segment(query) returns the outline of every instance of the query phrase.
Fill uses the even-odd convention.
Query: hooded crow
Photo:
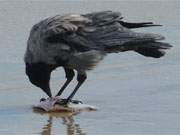
[[[45,19],[34,25],[31,30],[30,35],[28,39],[27,46],[24,59],[26,67],[26,73],[31,83],[40,88],[50,97],[52,96],[49,84],[50,80],[51,72],[55,69],[59,67],[63,67],[66,75],[66,82],[65,82],[56,96],[60,96],[67,86],[72,80],[75,74],[74,71],[77,70],[77,79],[78,83],[73,91],[66,100],[65,104],[71,100],[79,88],[87,78],[86,71],[91,70],[109,53],[115,53],[129,51],[134,51],[138,53],[147,57],[159,58],[165,55],[164,50],[172,47],[167,43],[159,42],[165,38],[161,35],[148,33],[138,33],[131,30],[131,29],[135,28],[155,26],[159,26],[160,25],[155,25],[151,22],[139,23],[131,23],[123,21],[123,18],[119,12],[105,11],[100,12],[93,12],[93,13],[78,15],[80,14],[72,14],[61,16],[59,15]]]

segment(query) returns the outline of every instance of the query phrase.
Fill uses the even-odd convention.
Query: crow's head
[[[49,84],[50,78],[51,73],[53,69],[52,66],[42,63],[30,63],[32,64],[26,63],[26,73],[29,78],[30,82],[36,86],[40,88],[50,97],[52,96]]]

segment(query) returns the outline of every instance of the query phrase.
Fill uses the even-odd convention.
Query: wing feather
[[[99,51],[106,53],[117,51],[127,51],[130,47],[135,46],[140,43],[154,41],[164,39],[161,35],[153,34],[142,33],[138,33],[134,32],[127,28],[123,26],[120,22],[122,19],[121,13],[117,12],[107,11],[102,12],[96,12],[88,14],[80,15],[74,15],[56,16],[43,20],[37,24],[32,28],[28,42],[28,50],[34,55],[37,60],[35,61],[47,61],[47,57],[49,62],[50,63],[54,63],[52,59],[55,57],[62,58],[65,60],[70,59],[71,56],[77,57],[76,54],[80,53],[81,58],[83,57],[83,53],[85,53],[84,56],[87,56],[87,51]],[[101,54],[100,52],[96,54]],[[36,51],[33,49],[36,48]]]
[[[70,15],[68,18],[67,16],[60,18],[62,19],[52,18],[55,21],[51,21],[51,25],[47,28],[47,25],[46,28],[46,32],[45,30],[43,34],[44,36],[43,40],[49,43],[59,43],[60,46],[62,44],[60,43],[66,44],[71,47],[72,50],[80,51],[86,51],[94,49],[98,49],[98,45],[97,47],[92,40],[89,40],[89,38],[84,36],[86,32],[87,33],[95,30],[93,29],[87,25],[91,20],[82,16],[76,16]]]

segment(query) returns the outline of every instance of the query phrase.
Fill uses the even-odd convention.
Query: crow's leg
[[[68,85],[72,80],[74,76],[74,71],[72,69],[64,68],[64,69],[66,76],[67,79],[63,86],[62,86],[60,90],[57,94],[56,96],[60,96]]]
[[[70,95],[66,100],[66,104],[70,101],[71,101],[73,97],[77,91],[86,79],[87,77],[86,73],[84,72],[80,73],[78,73],[77,78],[78,83],[73,91]]]

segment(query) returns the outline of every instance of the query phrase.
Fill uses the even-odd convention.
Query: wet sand
[[[180,29],[179,8],[180,2],[160,2],[162,1],[142,2],[104,2],[74,2],[70,1],[66,2],[20,2],[0,2],[0,47],[0,104],[0,135],[74,135],[111,135],[115,135],[119,134],[126,135],[157,135],[161,134],[166,135],[178,135],[180,132],[180,88],[180,54],[180,41],[179,37]],[[55,113],[50,114],[32,111],[32,105],[37,104],[40,98],[45,96],[43,92],[39,89],[30,84],[24,72],[24,68],[23,57],[26,46],[27,39],[31,26],[42,18],[61,13],[78,12],[76,13],[98,10],[104,10],[111,9],[122,11],[127,20],[151,21],[153,20],[157,23],[164,24],[164,27],[148,28],[136,31],[144,32],[148,31],[164,35],[169,43],[173,44],[173,48],[169,50],[166,56],[160,59],[146,58],[135,53],[131,52],[115,54],[111,54],[103,60],[95,70],[88,72],[88,77],[87,81],[78,92],[75,98],[81,100],[85,103],[99,107],[98,111],[88,112],[83,112],[78,114],[64,113],[59,114]],[[58,91],[59,88],[65,80],[63,71],[59,69],[52,73],[51,87],[54,94]],[[77,81],[73,81],[62,97],[67,97],[74,87]]]

